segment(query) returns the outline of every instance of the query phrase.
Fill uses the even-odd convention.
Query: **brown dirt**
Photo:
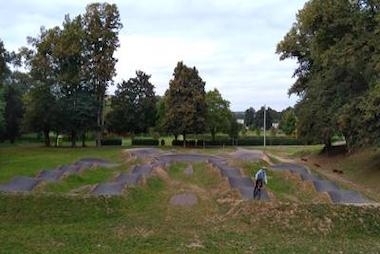
[[[303,158],[307,160],[298,160],[297,163],[303,164],[307,166],[314,171],[335,182],[347,188],[361,192],[368,196],[377,200],[380,200],[380,196],[373,190],[369,187],[354,182],[347,177],[344,172],[345,172],[344,168],[341,168],[340,163],[347,158],[345,155],[330,156],[322,155],[314,155]]]

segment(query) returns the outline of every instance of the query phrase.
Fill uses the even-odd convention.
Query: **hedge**
[[[111,145],[116,146],[121,146],[122,144],[122,139],[120,138],[110,138],[108,139],[102,139],[101,141],[101,145],[104,146],[110,145],[111,147]]]
[[[159,140],[157,139],[146,139],[148,138],[140,139],[135,138],[133,139],[132,140],[132,145],[143,146],[158,146],[159,144]]]
[[[196,140],[186,140],[186,147],[196,147],[197,145],[197,144]],[[184,141],[182,140],[172,140],[172,146],[184,146]]]
[[[250,138],[230,139],[216,139],[215,141],[209,140],[186,140],[186,147],[200,147],[207,146],[205,147],[216,146],[263,146],[263,137],[248,137]],[[305,145],[301,140],[295,138],[285,137],[266,137],[266,145],[270,146],[275,145]],[[183,146],[183,140],[172,140],[172,146]]]

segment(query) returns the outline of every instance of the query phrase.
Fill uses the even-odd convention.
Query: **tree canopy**
[[[126,82],[124,81],[117,85],[117,90],[111,100],[111,111],[108,116],[108,125],[111,130],[118,133],[146,133],[150,127],[155,126],[156,114],[156,105],[157,101],[154,90],[154,86],[149,82],[150,76],[141,71],[136,71],[136,77],[130,79]]]
[[[166,92],[166,104],[165,125],[168,133],[173,134],[176,138],[181,133],[186,141],[186,134],[191,133],[197,134],[205,132],[206,128],[206,123],[207,109],[206,100],[205,83],[199,75],[198,71],[195,67],[191,68],[186,66],[180,61],[174,69],[173,78],[169,83],[169,88]]]
[[[379,20],[379,9],[380,5],[379,1],[363,0],[350,1],[346,0],[309,0],[297,15],[296,21],[277,47],[277,53],[280,54],[280,59],[295,58],[298,62],[298,66],[294,73],[296,80],[289,90],[289,94],[299,94],[300,99],[295,108],[298,119],[298,134],[309,141],[315,140],[323,142],[329,148],[334,134],[341,133],[345,136],[349,148],[379,140],[379,134],[372,121],[366,122],[362,116],[377,107],[375,100],[368,104],[379,83],[379,45],[377,40],[380,31]],[[370,136],[374,139],[364,138]]]
[[[230,102],[224,99],[218,90],[214,89],[206,93],[206,98],[207,112],[206,123],[207,127],[211,134],[213,140],[215,140],[216,132],[223,132],[228,133],[231,125],[231,119]]]

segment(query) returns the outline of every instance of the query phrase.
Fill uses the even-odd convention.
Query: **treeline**
[[[244,121],[244,126],[251,130],[255,130],[258,132],[265,127],[267,131],[271,129],[274,130],[280,129],[284,134],[291,136],[297,136],[296,127],[297,122],[297,118],[294,111],[294,108],[290,107],[280,112],[277,111],[269,107],[267,108],[263,106],[257,112],[253,107],[248,108],[245,112],[236,114],[241,118],[243,117]],[[264,123],[264,110],[265,112],[265,126]]]
[[[50,28],[41,27],[40,32],[36,37],[27,37],[28,47],[23,47],[17,52],[8,52],[0,40],[0,141],[9,140],[13,142],[22,133],[31,132],[42,133],[47,147],[51,145],[50,134],[55,133],[57,138],[61,133],[69,136],[73,147],[79,139],[85,147],[86,133],[96,133],[97,146],[101,146],[104,135],[114,134],[119,135],[132,135],[140,133],[149,133],[154,136],[165,134],[174,135],[176,139],[180,134],[185,140],[188,133],[196,134],[210,132],[213,140],[218,132],[228,133],[231,138],[238,137],[239,127],[230,109],[230,103],[222,97],[217,89],[205,92],[205,84],[195,67],[189,67],[181,62],[176,65],[169,88],[161,98],[154,93],[154,86],[150,81],[150,76],[142,71],[136,71],[136,76],[117,84],[117,88],[114,96],[107,96],[106,92],[115,75],[115,65],[117,61],[113,55],[119,44],[118,33],[122,27],[117,6],[113,4],[101,3],[87,5],[85,13],[72,18],[67,14],[61,26]],[[23,66],[28,72],[11,71],[10,65]]]
[[[85,13],[72,18],[66,14],[62,25],[47,29],[41,26],[39,36],[27,38],[29,46],[21,48],[18,53],[10,53],[5,50],[3,43],[0,44],[1,61],[0,77],[1,89],[3,93],[2,102],[4,113],[0,119],[1,139],[9,139],[12,143],[20,133],[22,127],[24,131],[43,132],[46,145],[50,145],[49,133],[53,131],[58,134],[65,133],[71,136],[72,145],[75,146],[76,139],[80,136],[84,144],[86,131],[95,131],[97,144],[100,145],[101,135],[104,130],[104,106],[106,91],[115,75],[115,65],[117,61],[113,56],[115,51],[119,45],[118,33],[122,26],[116,4],[95,3],[87,6]],[[11,63],[18,66],[22,65],[29,71],[25,73],[11,72],[7,65]]]
[[[236,139],[241,128],[230,108],[230,103],[222,97],[218,90],[205,91],[205,82],[195,67],[189,67],[180,62],[176,65],[166,93],[161,97],[156,95],[149,74],[137,70],[136,76],[118,84],[114,97],[106,95],[107,88],[113,83],[116,61],[113,54],[119,45],[118,33],[122,27],[117,6],[113,4],[95,3],[87,6],[84,13],[73,18],[66,14],[61,27],[43,28],[37,36],[28,38],[28,45],[17,52],[8,52],[0,40],[0,139],[13,141],[23,132],[43,132],[46,145],[51,143],[49,133],[69,135],[74,147],[78,139],[85,145],[86,133],[95,133],[98,146],[105,134],[130,135],[149,132],[152,136],[171,134],[176,138],[181,135],[185,139],[190,134],[209,133],[214,141],[217,133],[226,133],[232,139]],[[300,98],[295,107],[278,112],[270,108],[266,109],[266,128],[273,128],[272,123],[279,123],[279,128],[286,134],[302,138],[308,143],[324,143],[328,149],[332,144],[333,136],[343,136],[350,150],[363,145],[380,143],[380,87],[379,78],[380,46],[378,39],[380,32],[379,2],[367,0],[309,0],[297,15],[296,21],[276,48],[281,59],[294,58],[299,62],[294,74],[296,81],[289,90],[289,94],[297,94]],[[244,113],[244,124],[250,129],[260,131],[264,125],[264,108],[256,110],[249,108]],[[28,72],[11,71],[10,65],[23,66]]]
[[[379,77],[380,65],[380,46],[379,42],[380,28],[380,1],[366,0],[309,0],[297,14],[296,21],[276,48],[281,60],[291,58],[298,60],[298,68],[294,71],[295,82],[289,90],[289,94],[296,94],[301,98],[295,107],[297,118],[297,134],[308,140],[322,142],[329,148],[334,135],[343,135],[350,150],[360,146],[378,144],[380,140],[380,87]]]

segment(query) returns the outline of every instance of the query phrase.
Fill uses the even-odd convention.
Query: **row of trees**
[[[300,98],[295,108],[298,120],[297,127],[298,134],[310,141],[323,142],[328,149],[331,145],[332,137],[337,134],[343,134],[350,150],[361,145],[380,143],[380,84],[379,80],[380,66],[380,46],[379,42],[380,28],[380,1],[366,0],[309,0],[299,12],[293,25],[282,41],[277,45],[277,53],[280,54],[280,59],[295,58],[298,62],[298,67],[294,73],[296,81],[289,90],[289,94],[297,94]]]
[[[195,67],[191,68],[181,62],[180,61],[174,69],[173,78],[169,83],[169,88],[163,97],[156,96],[154,92],[154,87],[149,80],[150,76],[141,71],[136,71],[136,77],[132,78],[117,85],[117,89],[114,96],[111,99],[111,107],[110,111],[107,115],[107,126],[109,131],[120,134],[133,133],[144,133],[148,132],[150,128],[154,128],[156,132],[172,134],[176,139],[181,134],[185,140],[187,134],[199,134],[209,132],[214,141],[217,132],[229,133],[231,137],[236,137],[239,130],[234,117],[229,107],[230,103],[222,97],[217,89],[205,92],[205,83],[199,75],[198,71]]]
[[[155,96],[154,87],[149,80],[151,76],[139,70],[134,77],[117,85],[115,96],[106,96],[106,91],[115,76],[115,65],[117,60],[112,56],[119,45],[118,33],[122,26],[116,5],[94,3],[88,5],[84,14],[71,19],[69,15],[65,16],[62,26],[58,26],[48,29],[41,27],[38,37],[28,37],[28,47],[21,48],[17,54],[8,52],[0,40],[0,136],[2,140],[9,139],[12,143],[22,131],[43,133],[46,146],[51,144],[49,133],[69,134],[72,146],[76,146],[76,142],[80,137],[84,146],[86,132],[96,132],[97,145],[100,145],[101,135],[107,131],[119,134],[146,133],[152,128],[161,133],[173,134],[177,138],[180,134],[185,138],[188,133],[198,134],[209,132],[214,140],[217,132],[225,132],[236,138],[238,131],[236,120],[230,110],[228,101],[224,100],[217,89],[205,93],[205,84],[195,67],[191,68],[180,62],[176,66],[167,91],[163,97]],[[9,65],[19,66],[23,65],[27,72],[11,71]]]
[[[34,38],[28,37],[29,48],[24,46],[17,54],[9,54],[2,45],[2,62],[0,71],[1,79],[5,92],[18,99],[17,104],[5,96],[5,112],[8,107],[14,107],[20,103],[21,107],[20,114],[12,114],[18,122],[22,121],[26,130],[44,133],[46,145],[50,145],[49,132],[54,131],[58,133],[70,133],[73,147],[79,135],[84,136],[88,130],[94,130],[97,134],[97,145],[100,145],[101,134],[104,129],[104,102],[107,88],[115,75],[115,65],[117,61],[113,55],[119,44],[118,33],[122,26],[120,22],[119,13],[116,5],[104,3],[95,3],[87,6],[86,11],[83,15],[79,15],[73,19],[66,15],[62,26],[49,29],[41,27],[39,36]],[[2,125],[6,133],[2,136],[13,141],[20,129],[14,127],[11,121],[6,120],[6,126]],[[10,61],[17,66],[23,63],[28,73],[11,72],[7,65]],[[22,84],[27,87],[23,90],[13,84]]]
[[[276,123],[278,128],[283,131],[287,135],[296,135],[297,118],[294,111],[294,108],[290,107],[280,112],[279,112],[269,107],[268,108],[262,107],[257,111],[251,107],[244,112],[244,126],[252,130],[261,130],[264,126],[264,110],[266,110],[265,124],[266,130],[273,128]]]

